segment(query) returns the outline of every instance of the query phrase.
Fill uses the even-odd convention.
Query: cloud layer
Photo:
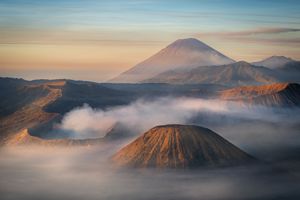
[[[10,199],[37,200],[42,199],[47,200],[62,199],[83,200],[81,199],[93,200],[102,199],[117,200],[121,199],[128,200],[146,200],[150,199],[167,200],[187,199],[191,200],[202,199],[210,200],[235,199],[274,199],[279,197],[283,199],[299,199],[299,181],[296,176],[290,176],[285,168],[279,172],[268,165],[263,166],[241,167],[221,169],[184,171],[126,170],[118,171],[112,167],[106,159],[109,154],[101,148],[75,149],[49,149],[34,147],[30,148],[11,148],[5,149],[0,152],[0,187],[1,199]]]
[[[199,32],[199,36],[225,36],[229,37],[242,36],[246,36],[261,35],[276,34],[294,32],[299,32],[300,30],[300,29],[296,28],[273,28],[263,27],[261,28],[251,29],[247,30],[235,31],[214,32],[210,32],[204,33],[206,32],[200,33]]]
[[[250,110],[236,103],[217,100],[208,100],[197,98],[161,98],[150,101],[146,101],[141,99],[129,105],[111,108],[106,110],[93,109],[87,105],[75,109],[66,114],[59,127],[63,131],[69,132],[75,138],[88,138],[103,137],[116,123],[121,124],[134,132],[143,132],[155,126],[165,124],[174,124],[178,123],[183,124],[191,122],[191,119],[200,114],[212,114],[225,115],[229,117],[235,117],[251,119],[261,119],[266,117],[270,120],[275,120],[275,116],[268,114],[272,112],[272,111],[266,108],[254,109]]]

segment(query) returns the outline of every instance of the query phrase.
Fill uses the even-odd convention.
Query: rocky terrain
[[[27,129],[46,122],[51,120],[57,117],[59,117],[59,113],[55,113],[45,112],[43,109],[44,107],[60,98],[62,94],[60,88],[66,83],[62,81],[54,82],[45,84],[31,85],[23,86],[26,88],[23,90],[30,90],[33,88],[41,91],[33,98],[30,97],[30,93],[23,96],[20,101],[23,99],[30,98],[21,108],[18,108],[18,103],[16,109],[14,106],[13,110],[17,110],[10,114],[0,118],[0,143],[6,142],[11,137],[18,134],[25,129]]]
[[[125,167],[146,168],[194,168],[208,166],[227,166],[241,164],[253,161],[255,159],[211,130],[197,126],[187,125],[164,125],[152,128],[134,141],[122,149],[113,156],[112,160],[116,165]]]
[[[226,100],[236,101],[250,105],[261,105],[269,107],[291,107],[300,106],[300,85],[295,83],[277,83],[273,84],[258,86],[246,86],[230,89],[220,92],[220,98]]]

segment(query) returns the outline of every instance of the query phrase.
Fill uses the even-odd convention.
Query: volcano
[[[254,158],[246,153],[223,138],[216,133],[206,128],[192,125],[166,125],[154,127],[148,131],[131,143],[123,148],[112,157],[112,161],[118,166],[124,167],[145,168],[194,168],[208,166],[229,166],[248,163],[249,162],[254,161]]]
[[[184,69],[191,69],[196,67],[203,66],[219,65],[232,63],[235,61],[221,53],[202,42],[196,39],[192,38],[188,38],[186,39],[181,39],[177,40],[166,47],[154,55],[113,79],[112,78],[111,82],[125,83],[134,83],[138,82],[154,77],[154,76],[169,70]]]

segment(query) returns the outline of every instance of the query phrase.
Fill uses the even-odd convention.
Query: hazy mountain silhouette
[[[251,63],[256,66],[263,66],[272,69],[274,69],[282,67],[286,64],[290,62],[294,62],[295,60],[292,59],[284,56],[273,56],[269,57],[260,61],[255,62]]]
[[[190,70],[172,71],[168,71],[160,74],[150,79],[144,81],[144,82],[161,83],[188,84],[211,84],[236,85],[259,84],[269,83],[278,81],[276,73],[270,69],[263,67],[254,66],[244,61],[234,63],[225,65],[215,66],[198,67]]]
[[[221,53],[202,42],[196,39],[192,38],[182,39],[177,40],[166,47],[154,55],[113,79],[111,80],[112,82],[127,83],[133,83],[142,81],[169,70],[182,69],[191,69],[195,67],[202,66],[219,65],[233,63],[234,61]]]

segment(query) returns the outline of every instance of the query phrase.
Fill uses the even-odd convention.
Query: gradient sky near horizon
[[[283,55],[300,60],[300,1],[295,0],[189,0],[52,0],[0,0],[0,76],[21,77],[27,79],[50,78],[65,78],[98,81],[104,81],[113,77],[147,58],[177,39],[193,37],[204,42],[228,56],[236,60],[256,61],[274,55]]]

